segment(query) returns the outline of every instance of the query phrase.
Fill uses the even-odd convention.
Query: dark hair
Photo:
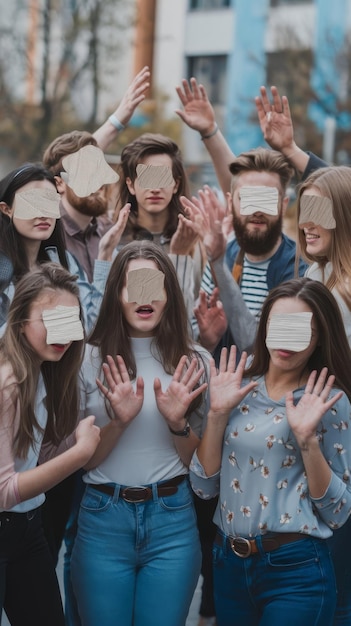
[[[308,362],[307,366],[310,371],[315,370],[319,373],[323,367],[327,367],[330,374],[335,375],[335,385],[346,393],[351,400],[350,372],[351,368],[351,352],[339,307],[333,295],[321,282],[305,278],[296,278],[283,283],[271,290],[264,303],[262,309],[253,352],[253,359],[245,374],[249,376],[262,376],[268,371],[270,356],[266,345],[267,323],[272,306],[278,300],[284,298],[299,298],[308,305],[312,312],[317,327],[319,338],[318,344]]]
[[[54,176],[45,168],[40,164],[25,163],[25,164],[6,175],[0,182],[0,202],[5,202],[11,209],[13,204],[16,192],[20,190],[25,184],[35,181],[42,181],[47,180],[56,188]],[[11,261],[14,269],[14,280],[15,282],[25,274],[29,270],[28,261],[22,238],[13,225],[13,220],[2,212],[0,212],[0,251],[4,253]],[[46,240],[41,242],[37,260],[39,263],[51,261],[46,249],[50,247],[56,247],[61,265],[67,269],[68,265],[66,255],[66,250],[63,227],[57,219],[54,229],[50,237]]]
[[[229,169],[233,177],[231,184],[231,189],[232,193],[236,183],[237,177],[241,174],[247,171],[255,171],[260,172],[265,171],[278,174],[280,181],[282,194],[284,194],[289,183],[293,175],[294,170],[284,156],[279,152],[274,150],[262,148],[256,148],[242,153],[229,165]]]
[[[108,355],[122,355],[130,376],[133,380],[137,375],[137,369],[128,332],[128,328],[120,302],[122,289],[125,285],[127,271],[129,262],[134,259],[149,259],[155,262],[159,270],[165,274],[164,287],[166,291],[167,300],[162,318],[155,332],[153,341],[155,355],[159,360],[167,373],[173,374],[181,356],[186,355],[191,359],[195,356],[200,357],[194,349],[193,343],[189,334],[188,319],[184,299],[175,270],[167,254],[158,246],[152,242],[144,241],[133,241],[124,246],[113,262],[109,274],[98,318],[94,329],[87,342],[98,347],[102,363]],[[198,406],[201,401],[201,396],[192,403],[189,413]]]
[[[66,156],[76,152],[87,145],[98,146],[97,142],[95,138],[90,132],[74,130],[70,132],[60,135],[52,141],[46,149],[43,155],[43,165],[52,172],[55,176],[59,176],[63,169],[62,159]]]
[[[184,209],[181,204],[179,197],[183,195],[189,196],[188,180],[184,167],[180,150],[176,143],[169,138],[160,134],[145,133],[134,140],[124,147],[121,154],[120,169],[120,178],[119,185],[120,191],[119,200],[120,206],[124,206],[127,202],[131,204],[131,210],[128,221],[128,228],[131,233],[133,238],[137,238],[140,228],[138,225],[138,208],[136,199],[134,195],[130,194],[125,180],[129,177],[133,183],[137,177],[136,166],[146,157],[150,155],[165,154],[171,158],[173,178],[178,184],[177,192],[173,195],[169,207],[169,217],[163,233],[165,236],[171,238],[177,228],[178,222],[178,213],[184,214]]]
[[[79,289],[76,283],[76,277],[56,263],[46,263],[28,273],[17,283],[14,296],[9,309],[7,324],[4,335],[0,340],[0,363],[10,363],[15,379],[14,397],[19,398],[20,414],[20,422],[14,444],[14,451],[19,456],[25,456],[35,439],[34,428],[41,429],[37,421],[34,408],[39,372],[43,375],[46,391],[46,406],[48,417],[44,439],[57,445],[74,430],[78,419],[79,398],[78,389],[78,376],[84,349],[84,340],[74,341],[59,362],[47,362],[40,363],[35,352],[27,341],[22,331],[23,324],[29,319],[31,305],[46,290],[64,290],[76,296],[79,304]],[[82,312],[80,308],[80,317],[82,320]]]

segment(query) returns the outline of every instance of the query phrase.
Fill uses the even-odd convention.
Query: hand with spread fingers
[[[342,396],[344,392],[340,391],[331,397],[330,396],[335,379],[333,375],[328,376],[328,372],[327,368],[323,368],[317,378],[316,369],[310,374],[303,395],[295,407],[293,400],[293,394],[289,392],[286,396],[286,406],[287,418],[299,446],[303,450],[308,448],[309,442],[316,439],[316,434],[317,428],[323,416]]]
[[[208,98],[205,88],[202,84],[198,84],[196,79],[192,77],[189,82],[185,79],[182,80],[182,86],[177,86],[176,90],[184,109],[177,109],[175,112],[189,127],[200,132],[202,136],[210,135],[216,128],[215,113],[211,103]]]
[[[117,355],[115,361],[111,356],[107,356],[107,362],[102,365],[105,379],[104,383],[97,378],[96,383],[103,395],[107,398],[120,425],[126,427],[138,414],[142,408],[144,397],[144,383],[141,377],[137,377],[135,392],[132,384],[124,361],[122,357]]]
[[[182,356],[175,371],[172,379],[167,389],[163,391],[161,386],[161,382],[157,377],[154,382],[154,390],[157,407],[171,429],[176,430],[181,429],[184,425],[184,418],[192,401],[202,393],[208,387],[206,382],[200,384],[200,380],[204,373],[204,367],[198,367],[198,360],[194,357],[189,364],[187,356]]]
[[[227,328],[227,319],[221,302],[219,299],[219,291],[216,287],[209,298],[204,291],[200,290],[198,303],[194,310],[194,315],[197,321],[199,330],[200,342],[208,351],[212,352],[216,347]]]
[[[228,416],[232,409],[238,405],[248,393],[254,389],[257,385],[256,381],[251,381],[242,387],[243,376],[246,365],[247,357],[247,353],[243,352],[239,362],[236,366],[236,346],[231,346],[228,358],[228,348],[222,348],[218,370],[213,359],[211,362],[210,377],[210,384],[209,388],[210,394],[210,409],[211,419],[218,419],[227,423]]]

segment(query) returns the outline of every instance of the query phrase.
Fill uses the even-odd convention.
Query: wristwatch
[[[181,437],[189,437],[190,433],[190,426],[188,421],[187,420],[184,429],[180,430],[173,430],[170,426],[169,429],[170,431],[173,435]]]

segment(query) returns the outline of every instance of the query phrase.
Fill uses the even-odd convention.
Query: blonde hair
[[[308,263],[317,262],[323,273],[327,262],[331,263],[332,271],[327,281],[323,281],[330,290],[336,288],[351,311],[351,292],[348,282],[351,278],[351,257],[350,252],[351,230],[351,168],[346,166],[334,166],[319,169],[313,172],[299,187],[297,203],[297,219],[300,213],[300,199],[305,190],[315,187],[320,192],[322,196],[330,199],[333,207],[333,214],[336,224],[336,228],[331,230],[331,244],[328,257],[318,257],[307,253],[306,246],[306,240],[303,231],[299,229],[297,243],[297,257],[301,255]]]
[[[0,366],[10,365],[13,374],[10,378],[13,389],[9,389],[12,403],[20,402],[20,423],[14,442],[14,453],[21,458],[25,458],[30,446],[35,442],[35,429],[42,431],[38,423],[34,410],[39,374],[42,374],[46,390],[46,406],[48,417],[45,432],[45,440],[57,445],[74,430],[78,419],[78,376],[83,354],[84,341],[73,341],[59,362],[40,362],[37,355],[26,339],[22,331],[23,324],[29,318],[31,305],[46,289],[63,290],[75,295],[79,302],[79,289],[76,283],[76,278],[60,265],[55,263],[46,263],[28,273],[17,283],[14,297],[10,306],[5,333],[0,342]],[[13,377],[16,383],[13,387]]]

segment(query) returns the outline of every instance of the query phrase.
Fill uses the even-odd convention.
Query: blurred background
[[[0,0],[0,176],[24,161],[40,160],[44,149],[55,136],[76,128],[93,131],[113,112],[132,78],[145,65],[150,65],[152,81],[147,100],[138,109],[126,130],[120,134],[110,150],[117,159],[122,147],[137,135],[147,131],[163,133],[170,136],[180,145],[191,181],[195,188],[205,183],[217,185],[207,153],[197,133],[186,127],[173,111],[181,106],[174,87],[193,75],[204,84],[216,112],[218,123],[235,153],[265,144],[257,120],[254,99],[261,85],[274,85],[289,98],[294,124],[296,141],[302,148],[314,151],[331,163],[346,164],[351,162],[351,0],[207,0],[11,0]]]

